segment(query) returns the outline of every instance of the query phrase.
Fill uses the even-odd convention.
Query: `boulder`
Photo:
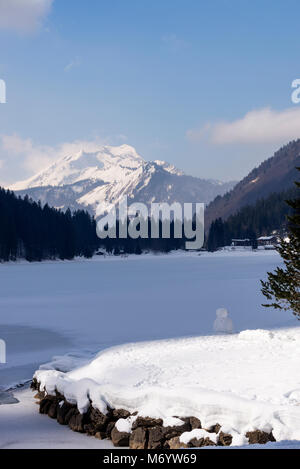
[[[107,425],[106,430],[106,434],[108,436],[106,437],[110,439],[111,438],[111,434],[113,427],[114,429],[115,423],[116,422],[109,422]]]
[[[191,426],[188,420],[187,422],[185,422],[181,425],[173,426],[163,427],[163,430],[165,438],[166,439],[168,440],[177,436],[180,436],[182,433],[191,431]]]
[[[269,433],[259,430],[254,430],[256,431],[251,431],[246,433],[246,437],[248,438],[249,444],[264,444],[270,441],[272,442],[276,441],[272,433],[273,432]]]
[[[55,419],[57,418],[57,411],[58,403],[57,401],[53,401],[50,406],[47,413],[50,418]]]
[[[191,428],[191,430],[197,429],[201,429],[202,428],[201,426],[201,422],[198,418],[194,417],[189,417],[189,421]]]
[[[201,422],[197,417],[177,417],[181,420],[186,423],[190,425],[190,428],[191,430],[196,429],[202,429]]]
[[[129,441],[129,445],[130,449],[146,449],[147,445],[148,434],[146,429],[142,427],[136,427],[138,428],[134,429],[130,435]]]
[[[38,391],[34,396],[34,398],[38,400],[39,401],[41,401],[43,398],[44,400],[45,394],[46,393]]]
[[[95,431],[105,431],[108,423],[109,421],[109,416],[104,414],[97,409],[91,407],[89,414],[90,419],[95,428]]]
[[[130,412],[124,409],[116,409],[112,410],[112,418],[117,421],[118,420],[122,418],[122,419],[126,419],[127,418],[131,415]]]
[[[106,432],[97,432],[93,435],[97,438],[101,440],[106,439],[107,437]]]
[[[218,436],[218,446],[230,446],[232,442],[232,435],[225,433],[221,431]]]
[[[139,416],[134,422],[132,426],[132,428],[133,430],[139,427],[151,427],[160,426],[163,424],[163,420],[161,419],[156,419],[148,417],[141,417]]]
[[[165,435],[164,428],[160,426],[155,426],[157,427],[153,427],[149,428],[148,433],[148,443],[147,448],[150,449],[162,449],[165,441]]]
[[[69,420],[68,424],[71,429],[76,432],[84,433],[85,415],[86,414],[80,414],[78,410],[76,409],[74,413],[74,410]]]
[[[33,378],[30,385],[30,388],[34,390],[39,390],[39,386],[40,388],[38,381],[37,382],[36,378]]]
[[[74,405],[67,403],[69,402],[65,402],[61,405],[58,405],[57,410],[57,420],[59,424],[63,425],[67,425],[71,416],[70,410],[71,411],[73,408],[73,413],[74,413],[76,409]],[[68,419],[67,417],[68,414]]]
[[[116,429],[115,425],[111,432],[111,439],[114,445],[117,446],[121,447],[125,447],[129,446],[129,442],[130,434],[126,432],[121,432]]]
[[[199,438],[201,439],[193,438],[191,441],[190,439],[189,445],[192,447],[197,447],[212,446],[216,446],[216,444],[207,437],[208,438]]]
[[[53,402],[53,399],[48,397],[45,397],[45,398],[41,400],[40,405],[39,412],[42,414],[48,414],[49,409]]]
[[[60,402],[60,401],[64,401],[65,399],[64,395],[63,395],[56,390],[55,392],[55,396],[56,400]]]
[[[89,423],[84,425],[84,433],[86,433],[91,436],[96,436],[96,431],[94,425],[91,423]],[[106,436],[106,433],[105,434]]]
[[[181,442],[180,441],[179,437],[177,436],[172,438],[166,442],[168,445],[170,449],[174,449],[187,448],[190,446],[186,444]]]
[[[204,429],[209,433],[214,433],[218,434],[221,428],[221,425],[219,423],[215,423],[217,424],[213,425],[207,429]]]
[[[75,406],[71,408],[70,409],[67,413],[65,419],[66,424],[68,425],[71,418],[72,417],[78,413],[78,411],[76,407]]]

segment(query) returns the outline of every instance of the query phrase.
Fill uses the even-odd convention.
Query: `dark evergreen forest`
[[[19,258],[23,258],[29,261],[40,261],[46,259],[72,259],[76,256],[91,257],[97,248],[98,242],[96,231],[95,222],[86,211],[77,211],[72,214],[69,210],[64,213],[47,205],[43,207],[27,197],[23,199],[16,197],[13,192],[0,189],[0,260],[4,261],[15,260]]]
[[[254,249],[256,246],[256,240],[258,236],[270,235],[272,231],[277,231],[279,235],[283,235],[287,228],[287,217],[291,212],[291,208],[285,201],[295,198],[297,189],[292,188],[282,192],[272,194],[267,198],[258,200],[254,205],[245,206],[235,214],[224,221],[220,218],[216,219],[211,225],[206,244],[208,250],[213,251],[221,247],[230,245],[233,238],[247,238],[251,240]]]
[[[29,261],[35,261],[61,259],[72,259],[77,256],[91,257],[101,246],[109,253],[117,255],[123,253],[132,253],[139,254],[148,250],[166,252],[175,249],[184,248],[185,239],[175,239],[173,234],[174,228],[172,222],[170,229],[170,239],[159,238],[155,239],[130,239],[108,238],[101,240],[97,237],[95,220],[85,211],[79,210],[72,213],[69,209],[65,212],[36,202],[27,197],[23,199],[12,192],[0,188],[0,261],[7,261],[19,259],[25,259]],[[148,220],[150,233],[151,229],[150,220]]]
[[[87,211],[79,210],[72,213],[69,209],[65,212],[33,201],[26,196],[23,200],[12,192],[0,188],[0,261],[7,261],[19,259],[25,259],[29,261],[35,261],[59,259],[72,259],[76,256],[90,257],[102,247],[108,252],[116,255],[130,253],[140,254],[146,251],[168,252],[172,250],[185,248],[186,237],[174,238],[174,224],[170,225],[170,238],[162,239],[160,228],[160,237],[156,239],[150,237],[146,239],[139,238],[133,239],[107,238],[101,241],[96,234],[96,222]],[[249,238],[252,242],[253,247],[256,247],[256,237],[263,235],[268,235],[275,229],[281,234],[286,230],[286,220],[291,210],[286,200],[295,198],[295,188],[283,192],[271,194],[268,198],[257,201],[255,205],[244,207],[236,214],[224,221],[220,218],[212,223],[205,245],[208,250],[213,251],[223,246],[230,245],[232,238]],[[148,220],[149,234],[151,230],[150,220]]]

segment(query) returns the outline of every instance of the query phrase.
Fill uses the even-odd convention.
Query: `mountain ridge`
[[[225,220],[230,216],[238,212],[242,207],[254,204],[260,199],[267,197],[273,193],[281,192],[293,186],[294,181],[298,179],[298,173],[295,167],[300,166],[300,139],[294,140],[283,146],[278,150],[269,158],[263,161],[259,166],[255,168],[244,178],[239,182],[228,192],[222,196],[217,196],[208,206],[206,210],[205,217],[206,229],[209,229],[211,223],[218,218]]]
[[[223,194],[234,186],[235,182],[223,183],[219,181],[202,179],[187,175],[169,163],[159,160],[145,161],[131,145],[123,145],[116,147],[105,145],[95,152],[86,152],[82,150],[73,155],[66,155],[41,172],[27,180],[13,184],[10,188],[23,197],[26,194],[35,200],[39,200],[43,203],[65,210],[67,208],[75,209],[84,208],[98,217],[107,212],[126,195],[133,202],[142,202],[148,205],[152,202],[203,202],[207,204],[214,199],[216,195]]]

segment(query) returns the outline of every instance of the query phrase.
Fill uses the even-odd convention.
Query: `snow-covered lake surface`
[[[79,434],[73,432],[67,427],[59,425],[56,421],[39,414],[37,405],[33,398],[33,393],[28,389],[22,389],[14,393],[18,396],[19,403],[11,405],[0,405],[0,449],[41,449],[45,448],[50,449],[67,449],[71,448],[86,449],[92,449],[113,448],[112,442],[106,440],[101,441],[94,438],[90,438],[86,435]]]
[[[204,415],[204,403],[214,399],[223,404],[219,409],[224,424],[231,425],[226,414],[239,405],[241,409],[240,418],[235,428],[245,428],[248,412],[255,418],[261,415],[260,426],[276,412],[281,412],[278,419],[294,430],[288,433],[281,427],[277,429],[281,439],[300,439],[300,417],[297,406],[300,381],[295,371],[299,362],[299,336],[298,321],[290,314],[261,307],[260,280],[266,277],[266,273],[280,264],[280,258],[274,251],[255,252],[221,252],[213,254],[173,254],[165,256],[135,256],[127,258],[98,258],[87,261],[2,264],[0,268],[0,308],[1,314],[0,337],[7,340],[7,365],[0,364],[0,390],[27,380],[40,365],[52,360],[52,364],[63,372],[91,361],[92,377],[110,397],[114,403],[130,407],[136,406],[136,397],[151,394],[156,386],[162,389],[156,408],[144,406],[143,412],[179,415],[184,409],[166,408],[164,394],[171,393],[180,407],[186,405],[179,397],[186,395],[186,387],[194,390],[199,397],[197,410],[194,401],[190,400],[190,412],[194,414],[201,412],[202,419],[211,419],[211,415]],[[212,335],[216,308],[225,307],[229,310],[237,334],[224,337]],[[96,367],[93,358],[97,352],[119,344],[175,338],[184,337],[184,339],[148,344],[129,345],[105,351]],[[7,408],[25,411],[25,406],[20,404],[0,404],[0,421]],[[263,329],[275,332],[273,336],[263,332],[238,334],[247,329]],[[29,390],[20,396],[29,405]],[[85,376],[82,367],[76,379]],[[291,408],[295,419],[289,420]]]
[[[254,253],[221,253],[196,255],[177,254],[165,256],[139,256],[127,258],[97,258],[89,261],[0,264],[0,337],[7,341],[7,365],[0,364],[0,387],[6,387],[30,378],[39,364],[49,361],[53,356],[68,353],[87,356],[114,345],[130,342],[212,334],[216,308],[224,306],[229,310],[236,331],[260,328],[273,328],[296,325],[297,321],[289,314],[261,307],[262,300],[259,279],[265,278],[267,270],[273,270],[281,260],[275,252],[263,252]]]

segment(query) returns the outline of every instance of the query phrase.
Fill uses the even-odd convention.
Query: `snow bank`
[[[180,442],[187,444],[194,438],[199,439],[205,438],[209,438],[212,442],[216,444],[217,442],[217,434],[213,433],[210,433],[205,430],[201,429],[195,429],[189,432],[184,432],[180,437]]]
[[[266,330],[256,329],[258,330],[248,330],[242,331],[239,333],[239,337],[241,340],[252,341],[260,341],[258,342],[270,340],[274,338],[274,336],[273,332]]]
[[[126,419],[122,418],[117,421],[115,425],[117,429],[119,432],[123,432],[130,433],[132,430],[132,425],[137,418],[137,416],[131,416]]]
[[[127,409],[130,413],[138,411],[138,415],[164,419],[164,425],[176,424],[173,416],[185,417],[194,416],[200,418],[203,428],[209,428],[217,423],[221,424],[221,431],[232,434],[234,445],[246,444],[245,433],[258,429],[267,432],[272,432],[276,440],[300,440],[300,376],[294,371],[299,369],[300,329],[293,329],[271,332],[262,330],[252,331],[244,331],[239,334],[178,339],[132,344],[110,348],[102,352],[87,364],[67,373],[54,370],[40,370],[35,373],[35,377],[49,394],[54,394],[56,390],[64,395],[69,402],[76,403],[80,412],[84,413],[90,404],[105,414],[107,407]],[[132,424],[130,419],[120,419],[117,427],[129,429]]]

